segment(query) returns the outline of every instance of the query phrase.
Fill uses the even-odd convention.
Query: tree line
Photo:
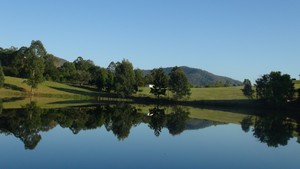
[[[243,94],[248,97],[252,99],[253,99],[255,92],[256,94],[256,98],[262,102],[269,105],[276,106],[283,106],[291,102],[297,101],[300,102],[300,89],[298,89],[298,97],[297,99],[294,80],[287,74],[283,74],[279,71],[272,71],[271,73],[267,74],[265,74],[256,80],[256,84],[254,86],[255,90],[251,87],[253,87],[250,80],[249,79],[245,79],[243,83],[244,83],[244,87],[242,90]]]
[[[174,98],[179,99],[190,95],[190,86],[184,72],[178,67],[174,67],[170,74],[165,74],[162,68],[152,70],[150,74],[144,75],[143,71],[139,69],[134,69],[132,63],[125,59],[120,62],[112,62],[105,68],[95,65],[92,60],[86,60],[80,56],[72,62],[67,61],[60,65],[60,59],[53,55],[48,53],[40,40],[32,41],[30,46],[18,48],[13,47],[6,49],[0,48],[0,60],[3,70],[2,72],[0,69],[0,85],[4,83],[4,75],[23,78],[27,79],[26,82],[32,89],[37,88],[39,83],[48,80],[58,82],[76,84],[80,86],[88,85],[97,87],[100,92],[114,92],[120,97],[127,97],[138,91],[139,87],[145,86],[145,84],[153,84],[151,91],[158,99],[161,95],[165,95],[167,89],[174,93]]]

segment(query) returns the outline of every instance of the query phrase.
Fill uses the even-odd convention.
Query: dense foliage
[[[4,85],[5,80],[3,70],[1,65],[0,68],[0,87],[1,89]]]
[[[183,71],[180,67],[174,67],[171,71],[170,75],[169,73],[170,79],[169,84],[171,92],[174,93],[174,97],[180,99],[184,97],[185,96],[189,96],[191,94],[190,91],[190,86],[188,82],[188,80]]]
[[[136,93],[136,86],[135,88],[136,83],[135,76],[135,72],[134,72],[132,64],[127,60],[123,60],[121,63],[117,63],[117,65],[115,71],[115,90],[118,95],[122,97],[126,97],[132,95],[135,91]]]
[[[153,87],[152,85],[151,90],[150,92],[159,98],[160,98],[160,95],[166,95],[166,93],[168,85],[168,77],[164,72],[162,68],[158,68],[160,69],[154,69],[151,71],[152,81]]]
[[[244,95],[250,98],[252,98],[254,93],[254,90],[252,89],[252,85],[250,80],[249,79],[245,79],[243,83],[244,84],[244,88],[242,90]]]
[[[274,105],[282,105],[293,99],[295,91],[293,80],[290,77],[290,75],[284,74],[282,76],[281,72],[271,72],[270,74],[266,74],[264,75],[260,78],[256,80],[256,88],[257,98],[267,103]]]

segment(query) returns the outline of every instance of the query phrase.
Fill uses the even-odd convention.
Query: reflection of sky
[[[143,124],[131,129],[129,137],[122,141],[118,141],[112,132],[107,132],[105,128],[93,130],[81,131],[75,136],[69,129],[64,129],[57,127],[46,133],[42,133],[42,139],[34,150],[24,150],[24,146],[22,142],[13,136],[0,135],[0,147],[1,151],[0,168],[132,168],[191,168],[252,168],[287,168],[292,169],[298,167],[298,160],[300,153],[300,146],[295,139],[290,140],[288,145],[277,148],[269,148],[266,144],[262,144],[253,137],[251,132],[244,133],[239,125],[223,125],[210,127],[199,130],[193,130],[185,131],[179,135],[173,136],[169,134],[167,129],[163,129],[159,137],[156,137],[153,132],[147,125]]]

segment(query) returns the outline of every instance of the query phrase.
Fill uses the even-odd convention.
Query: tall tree
[[[154,69],[151,71],[152,81],[153,86],[150,90],[150,93],[154,94],[159,100],[160,96],[161,95],[166,95],[166,91],[168,86],[168,77],[164,72],[162,68],[158,68],[160,69]]]
[[[115,71],[115,91],[118,95],[122,97],[126,97],[131,95],[136,91],[135,86],[135,75],[132,64],[127,60],[124,59],[120,64],[118,61]]]
[[[264,75],[260,78],[256,80],[256,88],[257,98],[268,103],[275,105],[281,105],[285,104],[288,100],[292,100],[294,95],[295,90],[293,81],[292,80],[288,74],[283,74],[282,76],[281,72],[271,72],[270,74],[266,74]]]
[[[4,84],[5,80],[3,70],[1,64],[0,67],[0,88],[2,88]]]
[[[115,89],[115,82],[114,84],[115,80],[115,74],[114,72],[110,70],[106,70],[107,77],[105,81],[105,88],[106,92],[110,93],[111,91]]]
[[[181,68],[176,66],[171,70],[170,75],[169,73],[170,79],[169,84],[171,92],[174,94],[174,98],[176,99],[180,99],[184,97],[184,96],[188,96],[191,94],[190,91],[190,86],[187,78],[184,72]]]
[[[74,63],[72,62],[66,62],[59,68],[60,74],[60,81],[65,82],[69,82],[73,81],[76,77],[75,78],[76,73],[76,69]]]
[[[135,69],[134,71],[135,75],[136,84],[135,85],[137,91],[138,87],[141,87],[145,85],[143,71],[140,69]]]
[[[107,77],[107,73],[106,69],[102,68],[98,66],[92,66],[89,70],[89,71],[91,74],[91,78],[90,85],[96,85],[99,90],[102,91],[105,87],[105,82]]]
[[[249,98],[252,98],[254,93],[254,90],[252,89],[252,85],[250,80],[249,79],[245,79],[243,83],[244,84],[244,88],[242,90],[243,94]]]
[[[26,83],[30,86],[31,86],[31,92],[33,92],[33,88],[37,88],[38,84],[42,82],[43,81],[44,65],[43,57],[46,55],[46,51],[42,43],[38,40],[39,41],[32,41],[31,45],[25,53],[25,66],[26,64],[25,68],[27,73],[27,79]]]
[[[56,66],[55,67],[56,57],[55,59],[54,55],[50,54],[46,54],[44,57],[44,61],[45,67],[44,76],[46,80],[50,80],[57,81],[59,80],[59,72]]]
[[[84,85],[82,84],[87,84],[92,78],[91,72],[88,70],[93,70],[89,68],[93,68],[91,67],[95,66],[93,62],[94,61],[89,60],[85,60],[81,57],[80,56],[73,62],[76,68],[76,81],[79,82],[80,86]]]

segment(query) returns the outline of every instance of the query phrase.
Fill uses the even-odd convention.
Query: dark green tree
[[[66,62],[59,68],[60,74],[60,81],[65,82],[70,82],[74,81],[75,78],[76,80],[76,71],[75,64],[71,62]]]
[[[135,79],[135,75],[132,64],[127,60],[124,59],[121,63],[119,61],[117,64],[115,71],[115,91],[119,97],[126,97],[131,96],[135,91],[136,93],[135,83],[136,85]]]
[[[55,55],[50,54],[46,54],[44,57],[44,62],[45,66],[44,75],[45,79],[48,80],[59,81],[59,71],[55,65],[56,60],[58,60],[53,56]]]
[[[80,85],[81,87],[84,84],[88,84],[92,79],[92,73],[90,72],[91,68],[95,66],[93,62],[94,61],[89,60],[85,60],[81,57],[80,56],[72,63],[74,63],[76,70],[75,77],[76,75],[76,80]]]
[[[184,97],[184,96],[188,96],[191,94],[190,91],[190,86],[187,78],[184,72],[181,68],[176,66],[171,71],[169,75],[170,77],[169,86],[171,91],[174,95],[175,100],[176,99],[180,99]]]
[[[288,100],[292,100],[294,96],[295,91],[294,84],[292,80],[288,74],[283,74],[282,76],[281,72],[271,72],[270,74],[266,74],[264,75],[260,78],[256,80],[256,88],[257,98],[267,103],[274,105],[284,105]]]
[[[254,93],[254,90],[252,89],[252,85],[250,80],[249,79],[245,79],[243,83],[244,84],[244,88],[242,90],[243,94],[249,98],[252,98]]]
[[[91,74],[91,79],[90,84],[92,85],[96,85],[99,90],[102,91],[105,89],[105,84],[107,77],[107,73],[106,69],[102,68],[98,66],[92,66],[89,70],[89,71]]]
[[[115,82],[114,84],[115,80],[115,75],[114,71],[108,70],[106,70],[107,77],[105,81],[105,88],[106,92],[110,93],[112,91],[115,89]]]
[[[5,80],[4,75],[4,74],[1,64],[0,66],[0,87],[1,89],[4,85]]]
[[[153,80],[152,76],[150,75],[152,74],[146,74],[144,77],[144,83],[147,84],[152,84]]]
[[[134,70],[136,83],[135,85],[136,87],[136,91],[138,87],[143,87],[145,85],[143,71],[140,69],[136,69]]]
[[[159,100],[160,96],[161,95],[166,95],[166,91],[168,86],[168,77],[165,73],[162,68],[158,68],[160,69],[154,69],[151,71],[152,81],[153,86],[150,90],[150,93],[154,94]]]
[[[25,53],[25,67],[27,78],[26,82],[30,87],[31,85],[31,92],[33,92],[33,88],[37,88],[39,83],[40,83],[44,80],[43,76],[44,70],[44,61],[43,59],[46,54],[46,51],[41,41],[32,41],[31,45]]]
[[[90,73],[88,71],[80,70],[76,70],[75,73],[75,78],[77,78],[73,81],[76,82],[81,86],[85,85],[83,84],[88,84],[90,81],[92,77]]]

